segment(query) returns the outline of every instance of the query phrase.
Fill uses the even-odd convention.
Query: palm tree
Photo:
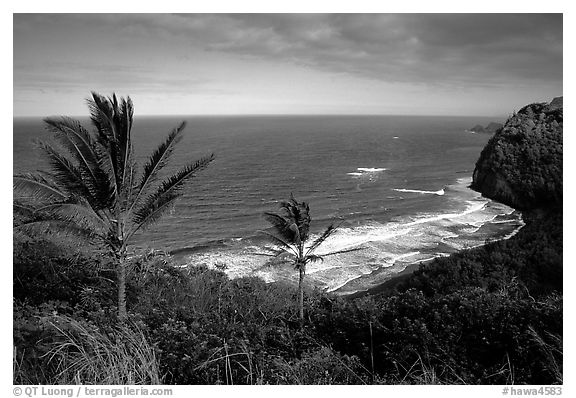
[[[159,173],[167,163],[176,145],[180,141],[185,125],[184,121],[174,129],[150,156],[139,175],[134,158],[131,133],[133,125],[133,105],[131,99],[117,98],[114,93],[109,99],[93,92],[88,103],[93,131],[86,130],[79,121],[66,117],[44,119],[47,129],[55,135],[55,143],[40,142],[39,146],[48,161],[48,170],[14,176],[14,203],[15,229],[30,234],[42,232],[80,236],[108,250],[117,269],[118,281],[118,316],[121,323],[126,317],[126,261],[127,247],[135,233],[150,226],[169,210],[180,195],[184,183],[206,167],[214,158],[214,154],[189,163],[175,173],[159,182]]]
[[[327,256],[359,250],[359,248],[345,250],[333,252],[321,255],[314,254],[318,247],[336,231],[337,227],[332,224],[326,228],[322,234],[321,234],[309,244],[311,219],[309,211],[309,205],[305,202],[298,202],[291,193],[290,200],[279,203],[282,214],[264,212],[264,218],[272,225],[272,232],[262,231],[277,248],[274,249],[268,248],[269,253],[262,253],[260,254],[276,257],[284,254],[290,257],[295,267],[299,272],[298,295],[298,303],[300,323],[303,325],[304,319],[304,294],[303,287],[307,264],[312,262],[321,261]]]

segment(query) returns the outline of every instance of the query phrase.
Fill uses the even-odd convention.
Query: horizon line
[[[134,119],[144,117],[195,117],[199,118],[222,117],[328,117],[363,117],[386,116],[419,117],[491,117],[498,118],[502,117],[507,118],[513,113],[508,114],[484,115],[465,115],[443,114],[387,114],[377,113],[371,114],[357,113],[343,114],[321,113],[314,114],[310,113],[280,113],[276,114],[266,113],[260,114],[256,113],[252,114],[180,114],[146,114],[134,115]],[[60,117],[83,118],[89,118],[91,115],[75,115],[54,114],[50,115],[13,115],[13,119],[20,118],[41,118]]]

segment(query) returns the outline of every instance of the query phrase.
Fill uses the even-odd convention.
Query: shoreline
[[[355,281],[363,276],[363,274],[346,282],[333,290],[327,290],[321,289],[325,294],[346,299],[353,299],[362,297],[368,295],[377,295],[393,289],[412,275],[416,269],[417,271],[421,264],[427,264],[439,258],[449,257],[458,253],[484,246],[490,243],[500,241],[507,240],[513,237],[526,225],[525,215],[522,211],[514,210],[520,217],[520,225],[515,229],[497,239],[491,240],[487,240],[482,243],[467,247],[453,252],[449,254],[445,253],[439,254],[433,257],[429,257],[409,263],[405,263],[405,267],[400,271],[387,276],[388,279],[368,287],[359,286],[358,290],[351,288],[348,292],[339,290],[344,288],[350,283]],[[185,248],[169,254],[175,258],[185,258],[186,253],[192,248]],[[206,264],[209,268],[218,269],[225,272],[229,278],[234,279],[245,275],[237,275],[233,276],[224,270],[217,267],[210,267],[210,265]],[[284,278],[273,280],[267,280],[261,275],[251,275],[262,279],[269,283],[281,282]],[[368,275],[377,273],[388,267],[379,268]],[[181,267],[187,266],[188,262],[184,263],[178,261]]]
[[[362,297],[369,295],[375,295],[380,294],[388,290],[393,288],[400,283],[405,280],[409,278],[415,271],[419,269],[421,264],[426,264],[432,262],[437,259],[442,257],[435,257],[435,258],[408,264],[405,269],[396,274],[389,279],[377,285],[361,291],[357,291],[353,293],[347,294],[341,294],[337,296],[347,299],[354,299]]]
[[[519,212],[521,217],[522,225],[514,231],[500,239],[464,249],[453,253],[448,256],[440,256],[408,264],[403,270],[392,276],[387,280],[377,285],[361,291],[357,291],[349,294],[335,294],[337,291],[330,292],[345,299],[354,299],[364,297],[368,295],[377,295],[393,289],[399,284],[409,278],[422,265],[428,264],[440,258],[450,257],[455,254],[485,246],[488,244],[495,242],[508,240],[514,237],[521,230],[527,225],[522,212]]]

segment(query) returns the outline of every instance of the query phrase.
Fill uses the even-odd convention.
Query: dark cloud
[[[115,31],[119,40],[152,38],[154,43],[163,38],[168,46],[185,45],[202,48],[208,51],[236,54],[246,58],[288,62],[330,72],[343,73],[389,82],[407,82],[419,84],[448,85],[472,84],[477,86],[557,82],[562,80],[562,14],[231,14],[106,14],[65,15],[27,16],[20,28],[41,24],[39,19],[45,18],[54,25],[71,24],[79,28],[96,24],[100,29]]]
[[[235,112],[237,108],[229,105],[239,99],[246,112],[258,112],[283,96],[277,93],[290,93],[290,101],[303,104],[287,109],[292,112],[308,111],[316,103],[335,101],[333,111],[349,110],[348,94],[354,95],[354,101],[367,109],[388,112],[393,98],[400,98],[409,112],[458,114],[499,111],[530,101],[543,100],[562,92],[563,16],[559,14],[39,14],[14,14],[14,101],[25,101],[39,90],[61,94],[96,89],[106,91],[175,94],[203,100],[217,98],[206,109],[224,109]],[[271,110],[282,113],[287,100]],[[290,68],[292,64],[313,71]],[[392,84],[373,84],[365,79]]]
[[[206,48],[219,51],[235,52],[243,55],[287,60],[333,71],[354,74],[385,81],[442,84],[503,84],[511,79],[521,81],[532,79],[546,81],[562,79],[562,15],[436,14],[413,14],[401,15],[379,14],[361,15],[337,14],[330,15],[228,15],[228,35],[208,38]]]

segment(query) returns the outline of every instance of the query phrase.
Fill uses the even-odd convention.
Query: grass
[[[162,380],[159,373],[159,368],[154,351],[141,331],[134,325],[117,326],[111,333],[105,333],[98,329],[64,316],[55,316],[50,322],[51,326],[55,328],[62,339],[46,354],[50,363],[55,363],[57,371],[53,384],[106,384],[110,385],[129,384],[161,384]]]
[[[536,332],[534,328],[530,327],[528,331],[533,340],[544,358],[544,364],[545,370],[551,374],[556,384],[563,384],[563,367],[562,363],[563,353],[563,348],[562,337],[546,332],[548,342]]]

